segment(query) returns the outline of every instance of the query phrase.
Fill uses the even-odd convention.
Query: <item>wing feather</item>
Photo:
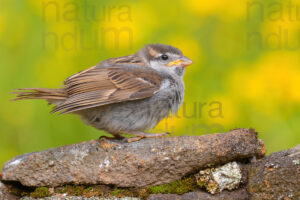
[[[105,67],[92,67],[68,78],[64,83],[65,90],[68,96],[64,103],[55,107],[52,112],[70,113],[85,109],[96,107],[119,102],[141,99],[152,96],[160,87],[162,79],[160,75],[154,70],[148,67],[135,66],[129,65],[124,66],[122,65],[115,65],[117,66]]]

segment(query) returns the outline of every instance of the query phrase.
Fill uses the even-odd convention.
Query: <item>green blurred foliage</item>
[[[153,43],[164,43],[173,45],[179,48],[195,62],[188,68],[185,76],[186,90],[185,103],[177,116],[162,121],[154,131],[170,131],[175,135],[197,135],[216,132],[221,132],[240,127],[248,128],[253,126],[259,133],[259,137],[264,139],[269,153],[294,146],[300,141],[300,106],[300,71],[299,66],[300,34],[299,29],[300,13],[295,10],[300,8],[298,1],[242,1],[238,0],[202,2],[194,0],[150,1],[120,0],[122,1],[76,0],[0,0],[0,138],[0,167],[7,160],[16,155],[98,138],[105,133],[84,125],[76,115],[49,115],[50,108],[45,101],[28,101],[12,102],[13,95],[9,94],[14,88],[31,87],[59,87],[65,78],[81,70],[94,65],[104,59],[131,54],[146,44]]]

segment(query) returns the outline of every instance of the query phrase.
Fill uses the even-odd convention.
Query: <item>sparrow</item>
[[[65,80],[63,85],[60,89],[37,88],[26,88],[18,89],[13,93],[18,95],[14,100],[31,99],[43,99],[54,105],[52,113],[56,113],[65,114],[70,113],[79,115],[86,124],[107,132],[111,134],[113,138],[124,139],[123,134],[128,134],[136,136],[126,140],[129,142],[137,141],[143,138],[156,137],[162,137],[169,133],[150,133],[144,132],[154,128],[162,119],[177,112],[183,102],[185,86],[183,79],[186,67],[192,64],[191,60],[183,55],[182,51],[170,45],[158,44],[148,44],[136,53],[132,55],[108,59],[103,61],[96,65],[69,77]]]

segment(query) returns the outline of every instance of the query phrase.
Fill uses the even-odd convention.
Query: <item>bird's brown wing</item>
[[[104,68],[94,66],[70,77],[64,82],[65,90],[68,96],[64,103],[55,107],[52,112],[70,113],[81,110],[104,105],[115,103],[146,98],[152,96],[160,87],[162,79],[160,75],[158,75],[156,71],[148,67],[134,66],[128,65],[124,66],[120,65]]]

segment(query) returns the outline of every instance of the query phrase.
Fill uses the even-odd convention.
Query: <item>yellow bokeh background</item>
[[[199,135],[218,132],[224,132],[236,128],[255,128],[267,146],[268,153],[292,147],[300,143],[300,27],[300,15],[297,11],[300,7],[297,1],[272,0],[268,1],[240,1],[236,0],[203,2],[194,0],[152,1],[123,0],[119,1],[77,0],[0,0],[0,142],[0,166],[9,159],[20,154],[97,138],[106,133],[84,125],[76,115],[49,115],[51,107],[47,107],[47,103],[42,101],[28,101],[12,102],[13,95],[9,94],[14,88],[31,87],[59,87],[65,78],[79,71],[94,65],[105,59],[132,54],[145,45],[151,43],[163,43],[175,46],[182,50],[186,56],[193,60],[194,64],[187,69],[184,79],[186,84],[186,92],[184,104],[176,115],[162,121],[152,132],[169,131],[174,135]],[[294,9],[288,9],[291,3]]]

